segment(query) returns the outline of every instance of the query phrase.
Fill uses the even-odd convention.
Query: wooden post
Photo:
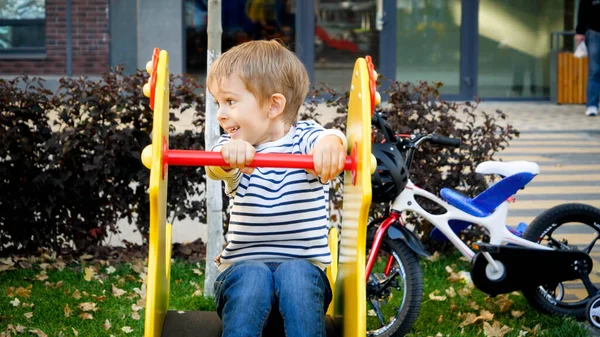
[[[206,179],[206,195],[208,235],[208,240],[206,250],[206,258],[204,292],[205,297],[214,296],[213,285],[218,273],[218,271],[213,261],[223,248],[223,219],[222,212],[223,206],[221,181]],[[208,36],[207,45],[207,73],[213,62],[220,56],[221,52],[222,22],[221,24],[221,0],[208,0],[208,19],[207,32]],[[216,119],[217,107],[207,88],[206,91],[205,136],[205,146],[206,150],[210,150],[216,143],[220,134],[219,124]]]

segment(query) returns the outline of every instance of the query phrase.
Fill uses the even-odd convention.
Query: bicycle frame
[[[490,244],[495,245],[512,244],[535,249],[552,250],[552,248],[524,239],[510,232],[506,226],[509,202],[505,201],[486,217],[477,217],[469,214],[455,207],[433,194],[417,186],[409,179],[405,188],[392,203],[390,215],[382,222],[375,236],[371,251],[367,259],[366,274],[368,279],[372,269],[383,237],[391,225],[397,221],[404,227],[402,216],[403,212],[413,212],[423,217],[440,230],[460,252],[464,257],[471,261],[475,255],[474,251],[466,245],[452,229],[449,224],[449,220],[461,220],[481,226],[488,230],[490,238]],[[414,196],[420,196],[434,202],[446,210],[444,214],[433,214],[422,208],[416,200]],[[391,267],[391,255],[385,269],[385,274],[388,275]],[[485,258],[491,259],[488,253]]]

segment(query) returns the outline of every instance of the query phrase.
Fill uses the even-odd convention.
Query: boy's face
[[[269,109],[268,104],[261,106],[254,95],[246,89],[246,87],[242,80],[235,74],[221,80],[220,86],[216,85],[212,85],[210,90],[218,106],[217,119],[220,125],[231,138],[244,140],[253,145],[257,145],[281,138],[281,135],[275,134],[275,121],[269,118]]]

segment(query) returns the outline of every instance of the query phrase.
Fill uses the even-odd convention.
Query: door
[[[476,95],[477,65],[476,61],[477,45],[477,22],[478,0],[396,0],[396,44],[397,56],[395,66],[396,80],[401,82],[438,81],[443,83],[440,92],[443,99],[462,100],[472,99]]]

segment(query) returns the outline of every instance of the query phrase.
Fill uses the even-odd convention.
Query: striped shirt
[[[227,237],[227,245],[216,262],[221,271],[234,262],[245,260],[255,260],[267,262],[279,262],[289,259],[306,259],[323,269],[332,262],[327,240],[329,217],[328,201],[329,191],[329,184],[322,184],[317,177],[310,174],[302,169],[256,168],[251,175],[243,174],[238,170],[225,171],[217,167],[207,167],[207,177],[214,179],[224,179],[226,186],[226,192],[233,200]],[[286,136],[278,140],[256,146],[256,153],[279,153],[308,154],[320,137],[331,133],[313,121],[301,121],[292,126]],[[222,135],[213,151],[218,151],[222,145],[230,140],[229,135]]]

